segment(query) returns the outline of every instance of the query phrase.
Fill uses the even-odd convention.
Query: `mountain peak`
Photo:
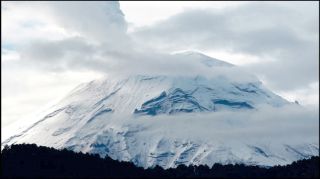
[[[182,50],[184,51],[179,51],[171,53],[172,55],[181,56],[188,59],[189,60],[195,60],[199,61],[203,64],[209,67],[219,67],[223,66],[225,67],[229,67],[236,66],[232,64],[215,58],[209,56],[203,53],[197,51],[191,50]]]

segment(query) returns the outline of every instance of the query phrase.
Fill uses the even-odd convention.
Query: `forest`
[[[42,146],[38,146],[35,144],[16,144],[9,146],[5,146],[1,152],[1,177],[102,177],[123,178],[127,177],[136,178],[148,177],[149,178],[183,178],[187,177],[194,178],[266,178],[319,178],[319,156],[313,157],[295,162],[286,166],[276,166],[269,168],[263,168],[256,166],[246,166],[242,164],[228,165],[214,164],[211,168],[202,165],[198,166],[189,166],[181,165],[176,168],[172,168],[166,170],[159,166],[152,168],[145,169],[134,165],[133,163],[114,160],[109,157],[101,158],[98,154],[78,153],[65,149],[60,150]]]

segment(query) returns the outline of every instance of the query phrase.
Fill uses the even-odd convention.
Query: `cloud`
[[[124,18],[124,15],[120,9],[119,2],[85,2],[80,2],[5,2],[3,16],[4,14],[5,35],[11,37],[7,40],[14,41],[13,36],[14,32],[23,32],[27,30],[33,30],[40,31],[40,27],[59,27],[61,31],[65,31],[70,35],[78,35],[86,37],[89,40],[94,40],[97,42],[101,42],[120,41],[125,36],[127,29],[127,24]],[[38,36],[42,39],[50,39],[50,36],[44,37],[36,33],[31,33],[33,38]],[[16,34],[20,37],[19,33]]]
[[[120,9],[119,2],[52,2],[49,4],[50,8],[50,12],[57,24],[61,25],[65,29],[72,31],[77,32],[89,39],[93,40],[100,43],[107,43],[107,45],[114,46],[118,44],[116,43],[121,43],[125,40],[127,40],[126,34],[127,28],[127,24],[124,18],[124,15]]]
[[[310,85],[302,87],[296,90],[290,90],[278,91],[277,93],[281,96],[285,96],[287,100],[292,101],[293,101],[297,100],[300,104],[305,105],[313,106],[316,108],[318,108],[319,104],[319,81],[315,82],[310,84]]]
[[[5,35],[4,46],[5,50],[11,49],[20,56],[19,64],[35,70],[45,71],[86,70],[101,71],[107,67],[112,66],[112,63],[117,63],[116,60],[112,61],[110,59],[114,59],[125,54],[128,56],[130,50],[135,48],[126,32],[127,30],[127,25],[118,2],[40,2],[26,3],[6,2],[4,15],[6,20],[4,23],[5,28],[4,37]],[[25,18],[25,14],[29,15]],[[123,54],[124,48],[126,52]]]
[[[307,140],[310,140],[311,143],[318,142],[319,138],[319,121],[318,119],[319,111],[312,108],[306,108],[295,105],[287,105],[287,106],[275,108],[266,106],[254,111],[233,111],[223,111],[212,113],[193,113],[173,115],[162,115],[150,117],[149,116],[141,117],[136,117],[134,121],[129,116],[114,117],[112,124],[119,122],[128,125],[133,125],[129,128],[134,129],[134,127],[148,129],[144,131],[139,132],[144,133],[152,132],[151,136],[157,136],[157,133],[161,133],[165,137],[171,138],[172,136],[184,139],[212,141],[218,139],[232,141],[242,141],[246,143],[259,138],[260,142],[264,143],[271,140],[276,143],[280,141],[283,143],[299,142]],[[164,128],[159,128],[159,126],[168,126]],[[125,122],[121,122],[124,120],[128,120]],[[198,131],[194,133],[191,131]]]
[[[159,50],[168,51],[186,49],[199,49],[203,51],[214,50],[222,50],[231,53],[238,53],[257,57],[261,61],[246,68],[265,78],[274,88],[281,89],[293,89],[308,85],[313,82],[318,80],[319,49],[318,42],[319,36],[318,32],[319,26],[319,18],[318,13],[319,3],[315,2],[275,3],[265,2],[263,3],[250,3],[231,8],[226,8],[222,10],[195,10],[185,11],[156,24],[151,26],[138,28],[132,35],[138,43],[148,43]]]
[[[73,37],[60,40],[49,40],[33,41],[23,47],[18,49],[21,56],[21,63],[30,67],[30,68],[35,67],[32,69],[36,70],[38,69],[53,71],[69,70],[78,66],[82,64],[89,59],[92,58],[96,50],[94,45],[87,43],[85,39],[78,37]],[[38,66],[34,66],[35,63]]]

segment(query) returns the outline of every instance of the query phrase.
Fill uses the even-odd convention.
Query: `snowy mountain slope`
[[[176,54],[179,58],[183,57],[196,63],[200,63],[214,72],[212,76],[140,75],[121,77],[111,76],[80,85],[55,106],[49,109],[47,114],[29,127],[4,141],[1,145],[17,143],[35,143],[42,145],[100,154],[101,156],[108,155],[114,159],[131,161],[140,166],[147,167],[159,165],[165,168],[175,167],[179,164],[206,164],[210,166],[217,162],[222,163],[240,163],[271,166],[278,164],[287,164],[299,159],[319,154],[318,132],[319,132],[317,116],[312,113],[307,113],[299,106],[292,104],[265,88],[262,83],[255,78],[250,77],[242,78],[234,77],[234,73],[242,77],[247,75],[235,69],[236,67],[228,63],[213,59],[201,54],[188,52],[189,53]],[[290,110],[289,114],[281,112]],[[304,121],[299,120],[304,117]]]

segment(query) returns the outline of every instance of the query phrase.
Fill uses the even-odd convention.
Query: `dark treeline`
[[[268,178],[272,177],[299,178],[319,178],[319,157],[313,157],[309,159],[299,161],[286,166],[276,166],[268,169],[255,166],[235,165],[225,165],[215,164],[211,169],[207,166],[189,166],[181,165],[174,169],[165,170],[158,166],[151,169],[144,169],[129,162],[120,162],[107,157],[103,159],[97,155],[78,153],[64,149],[62,150],[30,144],[18,144],[20,145],[5,146],[1,153],[1,173],[2,177],[150,177],[168,178],[181,177],[199,177],[222,178]]]

